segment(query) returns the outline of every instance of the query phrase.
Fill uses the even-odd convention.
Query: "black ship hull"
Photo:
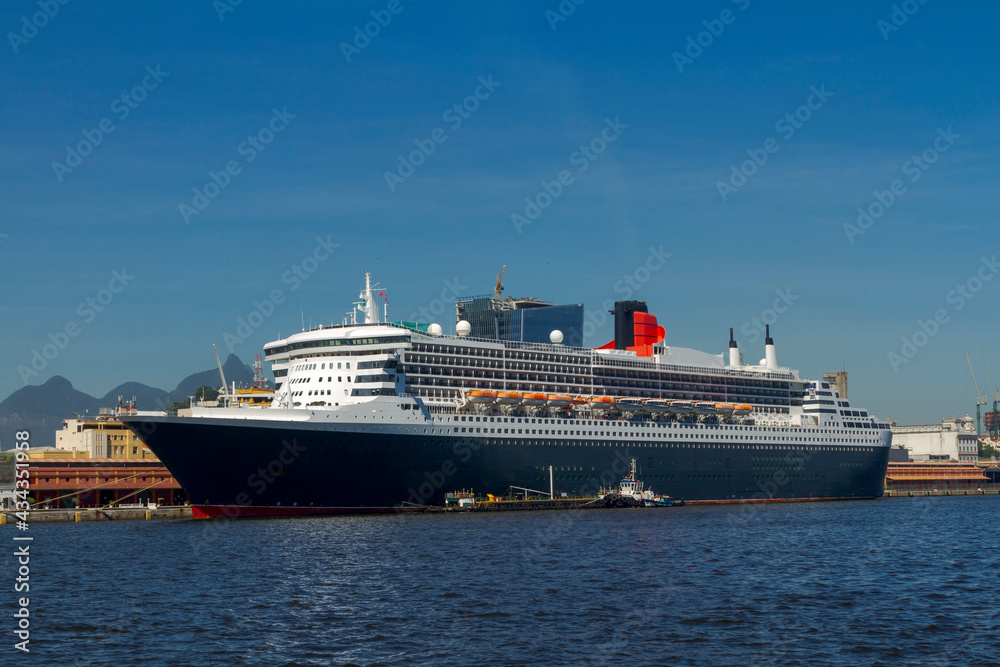
[[[260,421],[139,417],[122,417],[122,421],[142,438],[182,485],[198,517],[389,512],[430,505],[443,506],[445,494],[458,488],[502,495],[511,485],[548,491],[551,477],[555,495],[595,495],[599,489],[615,486],[634,458],[645,482],[658,493],[693,502],[723,502],[876,498],[883,494],[889,446],[866,446],[728,442],[668,443],[641,440],[534,440],[338,430],[307,422],[265,424]]]

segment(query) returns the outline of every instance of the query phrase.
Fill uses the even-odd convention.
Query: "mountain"
[[[100,401],[102,406],[114,406],[118,404],[118,397],[121,396],[123,401],[129,401],[134,397],[140,409],[152,409],[156,406],[166,405],[171,402],[168,392],[136,382],[126,382],[109,391]]]
[[[181,381],[171,394],[170,401],[182,401],[192,396],[197,388],[204,385],[211,387],[221,387],[221,381],[217,367],[210,370],[192,374]],[[253,370],[233,354],[230,354],[223,366],[223,372],[229,387],[235,381],[237,386],[250,386],[253,381]]]
[[[72,418],[73,413],[96,415],[101,407],[116,407],[120,395],[126,401],[135,396],[137,407],[142,410],[160,410],[171,402],[187,400],[202,385],[213,387],[222,386],[217,368],[190,374],[182,380],[173,391],[166,391],[135,382],[123,382],[99,399],[74,389],[70,381],[60,376],[54,376],[41,385],[30,385],[17,390],[0,403],[0,448],[9,449],[14,446],[16,431],[28,430],[31,435],[32,446],[53,446],[55,441],[55,431],[61,429],[63,419]],[[252,369],[231,353],[222,367],[230,387],[234,381],[238,387],[251,385],[253,380]]]

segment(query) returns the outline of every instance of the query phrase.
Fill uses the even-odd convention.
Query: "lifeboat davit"
[[[718,413],[722,415],[729,415],[733,414],[736,406],[731,403],[717,403],[715,407]]]
[[[685,400],[672,400],[670,403],[670,412],[678,414],[687,414],[692,413],[694,409],[691,401]]]
[[[753,410],[753,406],[746,404],[738,404],[734,406],[734,415],[745,415],[750,414]]]
[[[615,403],[620,410],[627,411],[643,411],[643,403],[642,399],[633,397],[623,397],[616,399]]]
[[[701,415],[713,415],[717,413],[716,405],[714,402],[704,401],[700,401],[693,404],[694,413]]]
[[[650,412],[670,412],[670,401],[666,399],[646,399],[644,402],[645,409]]]
[[[568,395],[553,394],[547,396],[547,406],[561,408],[568,407],[574,403],[573,398]]]
[[[466,395],[469,402],[483,404],[496,402],[497,394],[495,391],[487,390],[473,390],[466,393]]]
[[[523,393],[522,403],[526,406],[541,406],[546,404],[547,396],[541,393]]]
[[[503,405],[516,405],[521,403],[523,399],[522,393],[510,391],[497,392],[497,403]]]

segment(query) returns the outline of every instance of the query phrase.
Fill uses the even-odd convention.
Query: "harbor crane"
[[[498,275],[495,287],[495,296],[498,301],[501,298],[501,294],[503,290],[503,287],[501,283],[505,268],[504,264],[499,275]]]
[[[987,434],[994,440],[1000,436],[1000,425],[998,421],[997,407],[1000,402],[1000,391],[993,382],[987,355],[985,348],[983,348],[984,356],[988,372],[988,376],[994,392],[993,408],[992,415],[990,432]],[[984,392],[984,400],[986,393]]]
[[[977,403],[976,401],[977,409],[976,427],[977,433],[977,437],[981,437],[981,408],[986,402],[986,392],[980,395],[977,382],[976,382],[967,351],[965,351],[968,366],[973,380],[976,393]]]

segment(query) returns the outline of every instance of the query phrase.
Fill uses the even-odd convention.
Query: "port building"
[[[892,426],[892,441],[894,445],[900,445],[909,450],[910,461],[952,461],[974,465],[978,463],[978,438],[975,427],[975,419],[967,415],[959,418],[953,417],[942,419],[941,424],[901,426]]]
[[[84,453],[87,458],[100,459],[141,459],[156,460],[155,455],[127,428],[118,419],[113,408],[101,408],[99,415],[92,417],[81,417],[76,414],[73,418],[64,420],[62,429],[56,431],[56,450]],[[131,409],[122,414],[139,414],[137,410]]]

